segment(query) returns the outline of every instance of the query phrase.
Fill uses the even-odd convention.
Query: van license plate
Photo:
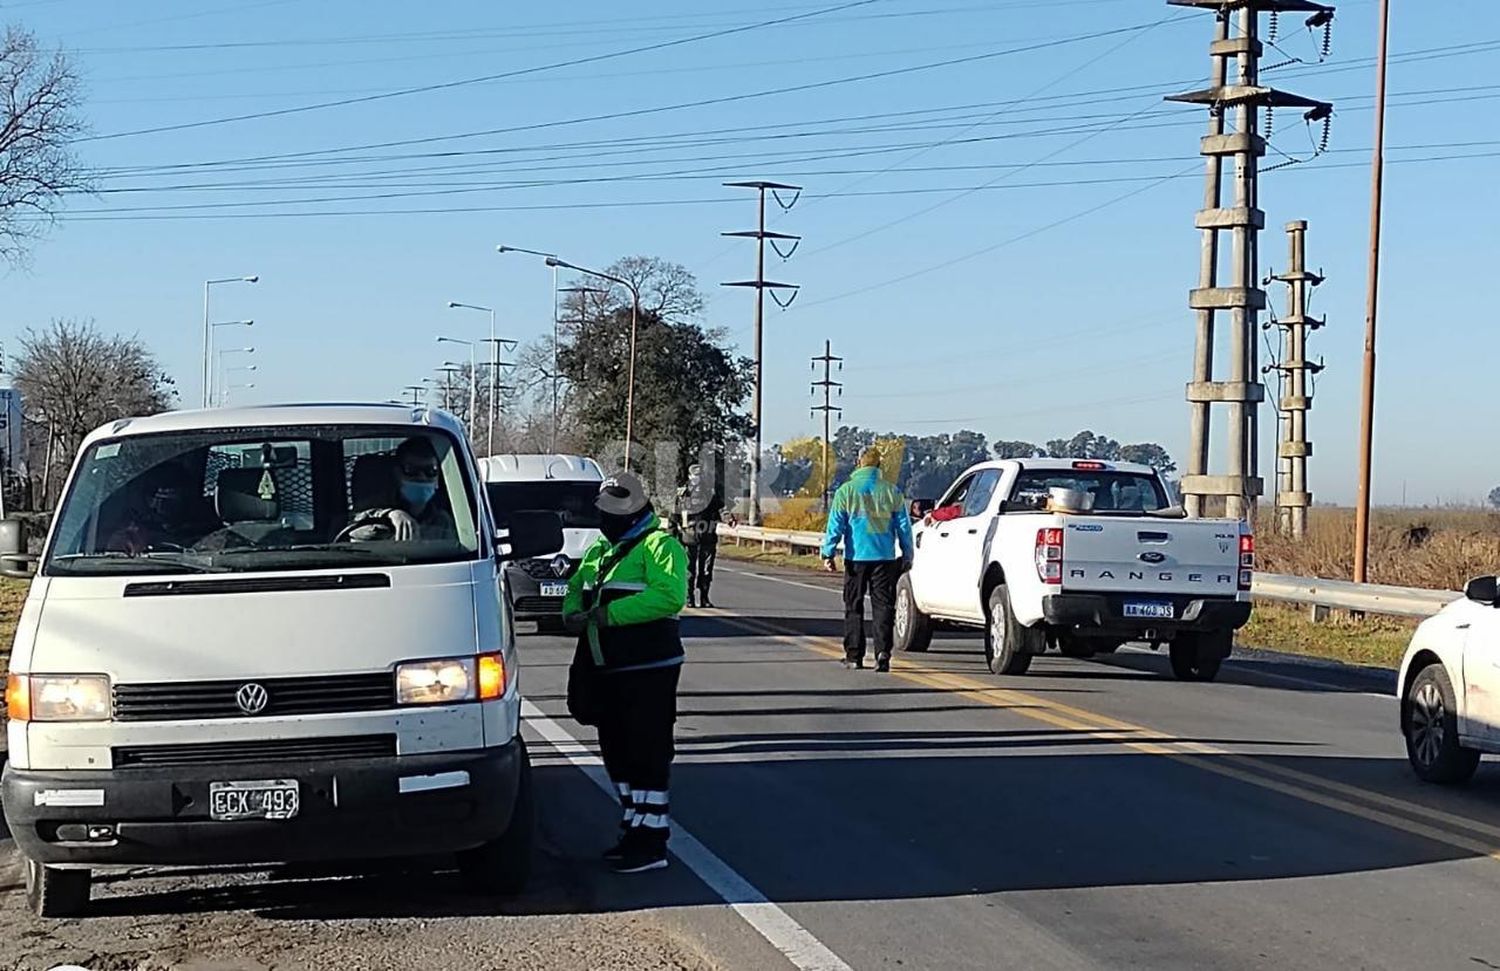
[[[266,781],[216,782],[210,784],[209,816],[214,821],[226,821],[252,819],[287,820],[297,816],[300,807],[299,788],[297,781],[270,780]]]
[[[1137,618],[1161,620],[1170,620],[1175,618],[1175,607],[1172,603],[1152,602],[1125,602],[1124,607],[1124,616],[1128,618]]]
[[[540,595],[544,597],[564,597],[567,592],[568,584],[565,582],[545,582],[540,584]]]

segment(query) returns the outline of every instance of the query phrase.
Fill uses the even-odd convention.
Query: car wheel
[[[517,740],[521,747],[521,765],[515,802],[509,824],[504,832],[492,841],[458,855],[460,873],[471,891],[488,896],[512,896],[524,890],[531,873],[535,831],[535,809],[530,762],[523,741]]]
[[[988,601],[988,616],[985,631],[986,660],[990,670],[997,675],[1022,675],[1028,670],[1033,656],[1041,651],[1045,644],[1045,631],[1024,627],[1016,621],[1010,604],[1007,587],[1002,584],[992,589]]]
[[[90,898],[91,874],[89,870],[59,869],[26,858],[24,862],[26,895],[29,906],[37,916],[45,918],[63,918],[80,916],[86,909]]]
[[[925,652],[929,648],[933,632],[931,620],[917,607],[909,575],[903,575],[898,582],[894,610],[894,635],[897,649],[904,652]]]
[[[1409,761],[1417,775],[1425,781],[1447,785],[1466,783],[1476,771],[1480,758],[1479,751],[1461,745],[1458,732],[1454,689],[1444,667],[1436,663],[1423,668],[1412,681],[1403,700],[1403,724]]]
[[[1169,651],[1172,672],[1179,680],[1205,682],[1213,681],[1218,675],[1224,658],[1227,654],[1222,636],[1216,633],[1179,634],[1171,641]]]

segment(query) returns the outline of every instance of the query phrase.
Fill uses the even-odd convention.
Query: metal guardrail
[[[1432,616],[1449,603],[1462,597],[1462,592],[1359,583],[1256,572],[1251,593],[1255,599],[1355,612],[1422,618]],[[779,530],[742,525],[721,527],[721,535],[740,541],[758,541],[766,545],[781,545],[794,548],[819,548],[823,539],[821,532]]]

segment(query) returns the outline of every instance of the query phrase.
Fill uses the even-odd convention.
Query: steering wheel
[[[351,523],[343,528],[333,539],[332,543],[390,540],[395,537],[395,527],[385,516],[370,516],[370,517]],[[373,535],[358,539],[354,537],[354,532],[367,529],[371,530]]]

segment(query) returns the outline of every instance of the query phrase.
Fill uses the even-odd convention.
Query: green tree
[[[1097,435],[1089,430],[1083,430],[1069,439],[1051,439],[1046,446],[1048,458],[1069,458],[1092,459],[1107,461],[1120,459],[1121,445],[1116,441],[1104,436]]]
[[[1490,491],[1487,498],[1490,505],[1500,510],[1500,485]]]
[[[1169,476],[1177,471],[1176,463],[1162,446],[1154,443],[1141,443],[1122,446],[1118,457],[1122,461],[1150,466],[1163,476]]]
[[[994,442],[992,446],[994,457],[998,459],[1021,459],[1041,457],[1046,457],[1046,450],[1033,443],[1020,440],[1005,440]]]

